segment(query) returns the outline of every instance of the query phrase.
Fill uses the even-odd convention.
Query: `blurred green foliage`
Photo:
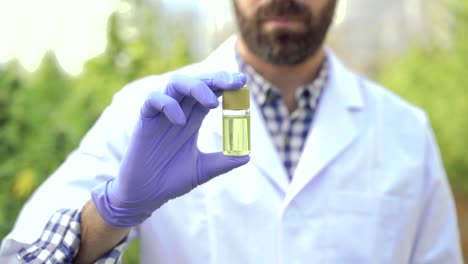
[[[38,69],[33,73],[26,72],[17,61],[12,61],[0,67],[0,219],[0,241],[10,230],[21,207],[37,186],[57,168],[77,145],[84,134],[96,120],[105,106],[109,104],[113,94],[129,82],[147,75],[161,73],[188,64],[194,60],[189,48],[187,36],[172,25],[173,30],[171,34],[162,36],[158,29],[171,25],[162,24],[160,13],[163,12],[157,2],[143,1],[127,1],[132,9],[124,13],[116,11],[108,20],[108,44],[104,53],[86,62],[82,74],[75,77],[67,75],[61,68],[54,53],[48,52],[44,57]],[[137,263],[138,243],[135,243],[125,255],[125,263]],[[161,46],[160,42],[168,42],[172,45]],[[135,29],[129,34],[129,28]]]
[[[429,41],[417,47],[412,48],[402,57],[383,68],[380,74],[380,81],[411,102],[423,108],[428,114],[439,144],[447,173],[450,179],[452,187],[456,192],[468,194],[468,94],[467,90],[468,76],[468,1],[464,0],[450,1],[449,9],[454,19],[446,25],[444,34],[449,39]],[[428,31],[427,40],[435,40]]]

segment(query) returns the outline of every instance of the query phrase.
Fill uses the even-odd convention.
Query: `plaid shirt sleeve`
[[[53,214],[49,220],[40,238],[33,243],[24,247],[18,252],[17,257],[20,263],[49,263],[53,264],[64,263],[72,263],[78,251],[81,239],[80,226],[80,221],[81,211],[77,209],[62,209]],[[122,242],[101,257],[96,263],[100,264],[121,263],[121,257],[128,243],[126,239],[123,239]]]

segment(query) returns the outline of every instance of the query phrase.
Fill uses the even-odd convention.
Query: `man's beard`
[[[334,15],[336,0],[328,0],[326,5],[320,13],[320,16],[315,16],[310,12],[309,7],[295,0],[272,0],[270,3],[258,8],[252,18],[247,18],[239,8],[235,0],[233,1],[237,20],[238,27],[241,35],[250,51],[262,59],[270,63],[277,65],[294,65],[299,64],[305,61],[313,55],[321,48]],[[282,29],[267,33],[262,31],[262,25],[264,21],[277,17],[291,17],[303,23],[306,29],[300,32],[293,32],[292,30]]]

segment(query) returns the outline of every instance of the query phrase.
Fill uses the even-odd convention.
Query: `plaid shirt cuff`
[[[81,239],[80,224],[81,211],[77,209],[62,209],[53,214],[49,220],[40,238],[33,243],[22,248],[18,253],[17,258],[22,263],[72,263],[78,251]],[[101,257],[96,263],[100,264],[117,263],[121,263],[121,257],[127,245],[126,239],[123,239],[121,243]]]

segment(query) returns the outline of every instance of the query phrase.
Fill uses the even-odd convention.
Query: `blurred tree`
[[[88,61],[85,65],[83,74],[75,82],[77,93],[74,99],[67,108],[69,120],[74,120],[85,117],[84,123],[89,124],[95,120],[106,105],[110,102],[112,95],[127,83],[147,75],[160,73],[177,68],[193,61],[186,35],[178,34],[176,29],[173,34],[161,36],[157,30],[166,22],[158,20],[163,9],[157,1],[130,0],[121,2],[127,3],[131,8],[123,12],[116,12],[110,16],[108,27],[108,44],[104,53]],[[78,124],[75,138],[82,135],[89,127]],[[160,42],[174,43],[166,49],[161,46]],[[83,117],[82,109],[87,109],[89,114]]]
[[[0,99],[2,111],[0,126],[1,147],[0,154],[2,165],[0,171],[0,176],[2,180],[0,202],[0,208],[5,221],[0,221],[0,232],[4,233],[9,228],[20,207],[25,200],[43,179],[38,175],[47,175],[63,160],[66,154],[65,144],[66,138],[65,129],[60,118],[60,109],[70,84],[65,75],[59,66],[54,54],[49,51],[45,56],[36,74],[29,76],[19,67],[17,62],[8,63],[0,78],[0,84],[1,88]]]
[[[462,0],[450,1],[449,9],[454,19],[447,24],[445,30],[449,32],[450,38],[425,44],[421,47],[414,48],[397,61],[386,66],[380,75],[380,80],[405,98],[426,110],[429,116],[440,146],[446,169],[454,190],[468,194],[468,157],[467,153],[468,145],[468,94],[465,86],[468,82],[468,34],[468,1]]]
[[[20,151],[21,146],[17,136],[11,126],[12,119],[13,115],[11,109],[14,100],[18,93],[23,90],[26,82],[24,69],[20,65],[18,61],[12,61],[0,69],[0,164],[1,162],[0,171],[0,237],[8,231],[11,227],[11,220],[21,204],[21,201],[16,201],[15,197],[12,197],[11,189],[12,185],[13,177],[18,170],[14,159]],[[26,124],[18,124],[18,126],[23,126]]]
[[[78,144],[84,134],[96,120],[105,106],[109,104],[113,94],[129,82],[149,74],[158,74],[185,65],[193,60],[186,35],[177,30],[163,36],[159,34],[159,29],[166,26],[166,22],[161,21],[162,5],[157,1],[120,1],[129,5],[125,12],[117,11],[111,15],[108,22],[107,48],[104,53],[86,62],[82,74],[77,77],[72,77],[63,72],[52,52],[47,53],[37,71],[31,74],[24,71],[17,61],[12,61],[0,68],[0,162],[0,240],[4,237],[11,228],[22,205],[40,183],[51,174],[54,170]],[[126,263],[138,263],[138,242],[125,255]],[[159,44],[163,42],[173,44],[164,46]],[[190,19],[184,19],[188,24]]]

